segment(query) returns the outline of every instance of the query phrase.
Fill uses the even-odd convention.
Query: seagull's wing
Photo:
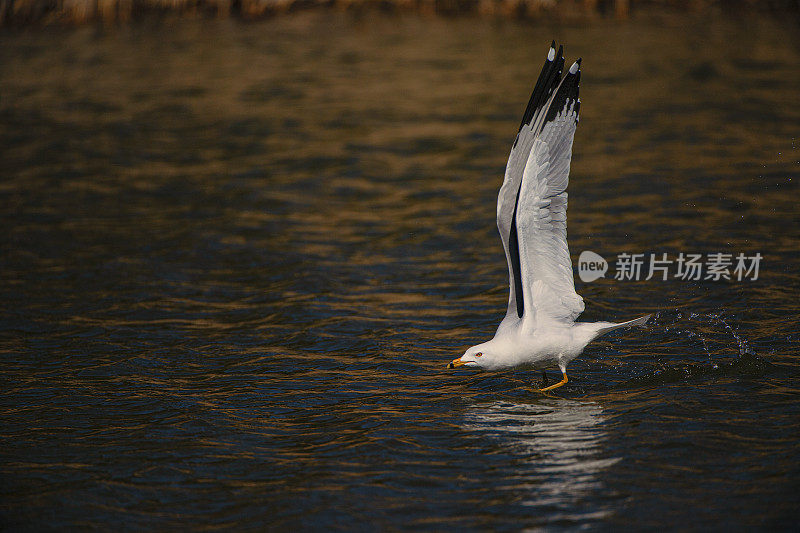
[[[572,269],[566,237],[567,188],[572,146],[579,108],[578,92],[580,75],[579,61],[574,64],[564,78],[560,79],[564,61],[561,48],[556,56],[553,45],[528,106],[506,169],[506,176],[498,198],[498,224],[509,265],[510,293],[507,316],[525,317],[539,323],[551,320],[574,321],[584,308],[583,300],[575,291]]]
[[[574,135],[577,124],[580,102],[578,98],[580,75],[580,59],[571,67],[540,115],[531,126],[532,133],[538,131],[525,167],[516,205],[515,219],[518,235],[521,275],[523,282],[525,318],[534,318],[534,325],[553,320],[573,322],[584,309],[583,299],[575,292],[573,272],[567,242],[567,190]]]
[[[498,195],[497,212],[497,225],[503,245],[508,265],[509,275],[509,297],[506,318],[514,317],[521,319],[524,313],[523,275],[521,269],[518,236],[515,218],[517,199],[523,179],[523,174],[531,154],[532,148],[538,134],[532,127],[543,116],[545,106],[554,94],[559,83],[564,63],[561,47],[557,53],[553,42],[523,117],[507,163],[504,180]]]

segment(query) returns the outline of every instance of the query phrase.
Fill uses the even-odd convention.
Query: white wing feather
[[[549,50],[546,62],[540,75],[530,101],[507,162],[503,183],[498,195],[497,210],[497,224],[507,261],[509,276],[509,298],[506,316],[503,322],[519,320],[517,299],[521,297],[524,303],[524,295],[517,295],[517,288],[515,284],[515,273],[512,264],[510,236],[514,218],[514,211],[524,171],[534,143],[539,133],[539,126],[547,112],[547,108],[556,89],[554,84],[558,82],[564,61],[561,47],[556,58],[555,42],[553,42]]]
[[[517,316],[516,305],[516,296],[514,284],[514,276],[509,247],[509,237],[517,195],[523,175],[536,135],[529,126],[522,128],[518,135],[516,142],[511,151],[507,164],[503,183],[498,194],[497,211],[497,225],[507,260],[509,285],[509,297],[506,317]]]
[[[534,142],[524,170],[517,208],[517,224],[524,295],[525,317],[533,319],[535,325],[554,320],[573,322],[584,309],[583,299],[576,293],[566,231],[567,190],[573,141],[577,117],[573,103],[561,110],[554,119],[546,124]]]

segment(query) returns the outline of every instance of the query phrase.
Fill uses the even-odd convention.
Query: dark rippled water
[[[797,330],[800,232],[798,222],[800,51],[797,28],[777,21],[656,19],[623,25],[601,22],[587,26],[500,24],[479,20],[361,19],[316,12],[249,25],[218,22],[149,23],[116,30],[25,31],[0,33],[0,198],[2,226],[0,322],[0,517],[7,528],[217,529],[604,529],[794,529],[800,508],[800,397]],[[570,190],[569,233],[573,258],[590,249],[613,262],[606,279],[576,285],[588,304],[584,320],[622,320],[655,312],[650,327],[606,336],[571,365],[571,382],[551,398],[530,392],[533,373],[448,373],[444,363],[491,335],[505,307],[507,271],[494,224],[496,192],[520,115],[551,38],[567,43],[567,57],[583,56],[582,118],[576,139]],[[757,281],[615,281],[613,260],[620,253],[762,253]]]

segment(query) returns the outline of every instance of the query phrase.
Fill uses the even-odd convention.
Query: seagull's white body
[[[498,195],[497,224],[508,264],[510,285],[507,312],[492,339],[468,349],[463,356],[451,362],[450,367],[465,366],[494,370],[517,367],[537,369],[558,365],[564,376],[563,381],[547,390],[566,383],[566,366],[596,337],[619,327],[645,324],[649,316],[618,324],[609,322],[579,323],[574,322],[584,309],[583,299],[576,293],[566,233],[567,188],[573,140],[578,120],[579,106],[580,60],[576,61],[562,79],[564,60],[561,47],[557,52],[553,43],[528,105],[508,160],[504,180]]]

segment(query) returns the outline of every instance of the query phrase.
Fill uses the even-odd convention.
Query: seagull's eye
[[[480,352],[478,352],[473,355],[476,357],[481,357],[483,354]]]

